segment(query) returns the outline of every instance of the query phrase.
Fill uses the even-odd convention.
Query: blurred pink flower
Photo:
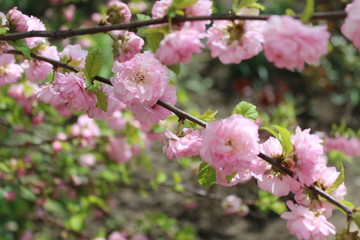
[[[64,17],[67,20],[65,21],[71,22],[73,21],[76,9],[76,6],[73,4],[68,5],[70,6],[65,7],[62,9],[62,13]]]
[[[200,153],[202,159],[211,165],[210,166],[216,170],[222,170],[225,174],[230,175],[234,172],[250,168],[250,162],[257,158],[260,151],[258,128],[259,128],[252,119],[245,118],[241,115],[234,114],[228,118],[218,121],[210,122],[202,132],[202,137],[203,141]]]
[[[124,3],[118,0],[110,0],[107,4],[108,7],[106,11],[107,17],[107,21],[112,24],[129,23],[131,19],[131,12],[128,6]]]
[[[168,129],[165,130],[164,135],[168,138],[163,148],[163,152],[165,153],[167,158],[172,159],[176,158],[180,159],[183,157],[192,157],[199,154],[201,146],[201,139],[199,130],[188,129],[184,129],[180,136],[176,135]]]
[[[7,191],[5,192],[4,193],[4,198],[5,200],[10,202],[15,200],[16,196],[16,193],[13,191]]]
[[[119,35],[118,36],[118,41],[114,42],[113,48],[114,56],[115,59],[120,62],[124,62],[129,60],[133,58],[136,54],[140,53],[144,44],[144,40],[133,32],[125,31]]]
[[[79,159],[79,164],[84,167],[88,167],[87,168],[94,166],[96,162],[96,159],[94,155],[90,153],[86,154],[82,154],[79,158],[78,161]]]
[[[132,155],[131,147],[127,142],[126,138],[122,138],[124,137],[120,138],[111,138],[108,146],[107,147],[107,152],[110,158],[111,159],[117,162],[121,163],[125,163],[129,161],[131,159]]]
[[[316,212],[316,213],[301,205],[294,204],[292,201],[286,201],[287,204],[291,211],[290,212],[286,212],[281,215],[281,218],[288,220],[287,225],[289,232],[295,235],[300,239],[306,240],[311,239],[321,240],[326,239],[332,235],[336,233],[334,225],[327,221],[324,215],[322,215]]]
[[[202,35],[197,30],[184,28],[182,30],[173,32],[165,36],[165,37],[160,43],[160,45],[155,54],[160,61],[166,65],[174,65],[180,63],[185,63],[189,61],[194,53],[199,54],[204,46],[201,42]]]
[[[115,96],[127,105],[138,104],[154,105],[164,93],[169,81],[167,68],[158,61],[153,54],[147,51],[136,55],[131,60],[124,62],[115,62],[113,69],[114,75],[110,80],[113,85]]]
[[[263,30],[264,32],[265,22],[261,21],[238,21],[215,21],[212,27],[208,29],[207,34],[208,39],[207,43],[211,51],[211,57],[219,57],[220,61],[225,64],[234,63],[239,63],[243,60],[248,59],[259,54],[262,50],[262,45],[264,41]]]
[[[322,168],[326,166],[326,162],[322,161],[320,157],[323,153],[322,140],[316,135],[310,133],[310,128],[303,131],[297,126],[295,134],[290,138],[293,144],[295,149],[296,160],[295,173],[299,179],[300,183],[304,184],[308,186],[317,180],[319,172]]]
[[[239,209],[241,204],[242,204],[242,199],[235,195],[230,195],[226,197],[221,201],[221,206],[225,213],[228,214],[232,214],[237,213]]]
[[[310,27],[305,25],[299,21],[289,16],[271,16],[268,20],[266,28],[264,32],[265,41],[264,46],[265,55],[268,61],[273,62],[277,68],[285,68],[289,70],[294,70],[295,68],[302,70],[304,67],[305,62],[312,64],[318,64],[321,56],[327,53],[328,40],[330,35],[325,26],[320,26]]]
[[[360,9],[360,0],[354,0],[353,2],[347,5],[345,11],[346,9],[347,15],[345,21],[341,27],[341,31],[344,36],[348,39],[352,41],[355,47],[357,47],[360,51],[360,26],[359,28],[360,22],[360,13],[359,15]]]

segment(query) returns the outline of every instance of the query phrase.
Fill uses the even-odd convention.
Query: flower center
[[[134,79],[133,77],[134,81],[138,84],[142,84],[145,83],[145,77],[143,73],[139,72],[137,72],[134,77]]]
[[[245,32],[245,21],[241,20],[235,23],[235,22],[231,25],[227,27],[227,32],[229,33],[230,37],[228,41],[230,45],[233,41],[237,40],[241,45],[242,43],[242,38]]]

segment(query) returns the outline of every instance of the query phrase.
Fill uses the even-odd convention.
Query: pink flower
[[[0,86],[3,86],[9,84],[14,83],[21,77],[23,70],[20,65],[13,63],[15,62],[14,57],[13,55],[9,54],[2,54],[4,55],[0,55]]]
[[[242,199],[235,195],[230,195],[228,196],[222,200],[221,205],[222,208],[226,214],[232,214],[237,213],[239,209],[241,204],[242,204]]]
[[[13,191],[8,191],[4,192],[4,199],[9,202],[14,201],[16,197],[16,193]]]
[[[54,152],[58,152],[62,150],[63,148],[61,141],[57,140],[55,140],[51,145]]]
[[[67,103],[73,110],[77,111],[81,110],[86,112],[91,106],[96,105],[97,99],[95,94],[86,90],[85,87],[85,83],[84,76],[82,72],[76,73],[71,72],[66,74],[58,73],[56,74],[56,78],[54,82],[55,88],[60,94],[60,95]]]
[[[60,93],[55,89],[53,85],[46,82],[45,84],[41,85],[39,89],[35,93],[38,99],[48,104],[50,104],[54,106],[60,103],[64,103],[65,102],[63,98],[61,98]]]
[[[144,40],[132,32],[127,31],[118,36],[118,41],[114,42],[113,48],[114,54],[115,59],[120,62],[124,62],[129,60],[133,58],[136,54],[140,53],[141,50],[144,44]]]
[[[87,168],[94,166],[96,162],[96,159],[94,155],[90,153],[87,154],[84,154],[80,156],[81,157],[77,160],[79,160],[79,164],[84,167],[88,167]]]
[[[161,120],[165,120],[168,116],[172,114],[172,112],[156,104],[153,105],[149,104],[144,104],[136,103],[129,106],[128,105],[129,110],[133,113],[135,119],[139,121],[144,129],[149,129],[152,125],[156,124]],[[168,85],[163,96],[161,96],[159,100],[163,101],[172,105],[175,105],[177,100],[176,99],[176,87],[173,85]]]
[[[347,15],[344,23],[341,27],[341,31],[342,33],[345,37],[353,42],[354,46],[360,49],[360,26],[359,28],[360,20],[359,12],[360,10],[360,0],[354,0],[352,3],[347,5],[345,11],[346,9]]]
[[[33,16],[26,16],[28,27],[27,31],[42,31],[46,30],[45,25],[37,18]],[[30,37],[32,38],[27,38],[25,39],[29,47],[30,48],[34,48],[38,46],[40,44],[45,43],[45,38],[43,37]]]
[[[121,130],[125,128],[126,121],[122,116],[122,115],[121,111],[115,111],[110,117],[106,119],[109,127],[114,130]]]
[[[264,32],[265,22],[261,21],[247,21],[238,20],[234,21],[215,21],[212,27],[208,29],[207,33],[208,41],[207,43],[211,51],[211,57],[219,57],[220,61],[225,64],[234,63],[239,63],[243,60],[256,56],[262,49],[262,44],[264,41],[263,30]]]
[[[250,168],[250,162],[257,158],[260,151],[258,128],[254,121],[239,115],[235,114],[230,117],[219,121],[210,122],[202,133],[202,137],[203,141],[200,155],[203,160],[210,164],[210,166],[216,170],[222,170],[225,174],[230,175],[235,172]]]
[[[115,62],[113,69],[114,75],[110,80],[114,87],[114,92],[116,97],[127,105],[138,104],[154,105],[164,93],[169,81],[167,68],[160,63],[154,56],[152,53],[147,51],[142,54],[140,53],[134,56],[131,60],[124,62]]]
[[[0,12],[0,27],[5,27],[5,26],[7,23],[8,22],[6,17],[4,13],[2,12]]]
[[[237,172],[229,182],[228,179],[229,174],[222,170],[216,170],[216,184],[222,185],[223,186],[227,186],[227,187],[236,185],[240,183],[244,183],[249,181],[251,178],[252,177],[250,171],[247,170],[249,169],[240,169],[242,170],[238,170]]]
[[[331,235],[336,233],[334,225],[327,221],[327,219],[322,215],[320,213],[311,211],[305,207],[301,205],[296,205],[291,201],[286,201],[287,204],[291,211],[292,212],[286,212],[281,215],[281,218],[288,220],[287,225],[289,232],[295,235],[300,239],[306,240],[309,239],[322,240],[327,238]]]
[[[324,146],[325,152],[332,150],[336,150],[344,152],[346,155],[354,157],[360,156],[360,139],[356,137],[346,138],[342,136],[337,136],[339,137],[333,138],[326,137],[324,140]]]
[[[327,53],[327,46],[330,35],[327,31],[325,26],[321,26],[309,27],[303,24],[299,21],[289,16],[271,16],[268,21],[267,26],[264,32],[265,41],[264,46],[265,55],[268,61],[273,62],[276,67],[292,70],[296,68],[303,70],[305,62],[312,64],[318,64],[321,56]]]
[[[108,8],[106,12],[107,16],[107,21],[112,24],[129,23],[131,18],[131,12],[128,6],[124,3],[118,0],[110,0],[107,4]]]
[[[143,234],[138,234],[134,235],[131,239],[132,240],[150,240]]]
[[[299,179],[300,183],[304,184],[308,186],[317,180],[320,169],[326,165],[320,158],[323,153],[323,146],[321,145],[322,141],[318,136],[310,133],[310,129],[308,129],[301,131],[300,127],[297,127],[295,134],[291,138],[293,144],[295,149],[296,161],[295,172]]]
[[[98,120],[103,120],[107,118],[112,116],[113,113],[117,110],[122,110],[126,108],[126,105],[117,99],[114,94],[113,87],[111,86],[106,85],[102,85],[101,88],[107,97],[107,111],[105,112],[101,109],[97,107],[95,106],[97,105],[90,105],[89,109],[87,111],[88,116],[92,118],[94,118]]]
[[[84,51],[81,46],[77,44],[75,45],[67,45],[59,55],[65,63],[69,64],[78,68],[84,68],[85,66],[85,60],[88,53],[85,49]]]
[[[70,4],[69,6],[63,8],[62,11],[63,15],[66,20],[66,21],[71,22],[73,21],[76,9],[76,6],[74,4]]]
[[[166,154],[167,158],[171,159],[175,158],[180,159],[185,156],[186,157],[192,157],[199,154],[201,146],[201,139],[199,130],[188,129],[184,129],[180,136],[178,136],[173,133],[168,129],[166,129],[164,134],[168,139],[165,144],[162,151]]]
[[[300,184],[296,180],[289,176],[284,174],[280,171],[276,171],[270,164],[259,158],[252,161],[250,169],[252,174],[257,180],[258,185],[261,190],[264,190],[269,192],[276,196],[284,196],[288,195],[290,191],[296,191],[300,188]],[[271,137],[261,145],[262,150],[261,151],[266,155],[273,158],[278,158],[282,156],[283,150],[280,142],[275,138]]]
[[[98,126],[92,118],[91,120],[88,116],[84,115],[80,115],[82,116],[79,116],[76,124],[72,125],[71,132],[71,134],[73,137],[77,136],[81,137],[85,139],[92,139],[95,137],[101,136],[100,135],[100,130]]]
[[[210,16],[212,13],[212,6],[213,2],[209,0],[198,0],[195,4],[186,8],[185,9],[185,15],[188,16]],[[197,30],[202,33],[205,33],[206,29],[206,24],[208,24],[212,21],[194,21],[192,22],[191,23],[192,28],[193,27]]]
[[[32,108],[36,103],[36,99],[35,92],[37,91],[38,87],[38,86],[30,82],[25,82],[27,83],[14,84],[9,88],[8,93],[9,96],[17,101],[17,104],[23,107],[26,114],[32,113],[31,112]]]
[[[131,147],[127,142],[126,138],[111,138],[108,146],[107,147],[107,152],[110,158],[111,159],[117,162],[121,163],[125,163],[129,161],[131,159],[132,155]]]
[[[36,60],[32,60],[32,61],[24,63],[25,71],[26,76],[28,80],[36,82],[45,80],[48,74],[49,73],[53,70],[53,66],[49,63],[44,61]],[[46,46],[41,49],[40,49],[38,54],[55,60],[59,60],[57,49],[55,46]]]
[[[173,2],[173,0],[159,0],[155,2],[152,8],[152,18],[155,19],[163,18],[167,13]]]
[[[7,14],[7,18],[10,23],[10,30],[12,30],[18,32],[25,32],[28,30],[28,26],[26,16],[21,11],[17,10],[17,7],[12,8]]]
[[[180,63],[185,63],[189,61],[194,53],[199,54],[204,46],[200,40],[202,36],[197,30],[183,28],[182,30],[173,32],[165,36],[165,37],[160,43],[160,45],[155,55],[162,62],[166,65],[174,65]]]

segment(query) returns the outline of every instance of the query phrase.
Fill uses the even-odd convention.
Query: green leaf
[[[159,184],[164,182],[167,181],[167,176],[165,172],[159,172],[156,177],[156,182],[159,183]]]
[[[47,199],[44,204],[44,209],[48,212],[53,214],[57,217],[61,217],[62,218],[66,216],[66,211],[64,207],[58,202],[54,200],[50,199]]]
[[[31,58],[31,51],[26,42],[25,39],[19,39],[21,40],[12,41],[8,41],[9,44],[15,49],[19,51],[24,55],[26,59],[30,60]]]
[[[314,12],[314,6],[315,4],[314,0],[306,0],[306,5],[301,17],[300,20],[304,23],[308,22],[308,21],[312,16]]]
[[[175,171],[171,174],[173,175],[174,189],[175,191],[182,192],[185,190],[183,185],[182,183],[182,179],[180,174],[176,171]]]
[[[94,195],[92,195],[88,197],[89,202],[92,204],[97,205],[97,206],[105,211],[109,211],[109,207],[107,203],[102,199]]]
[[[287,129],[277,125],[274,125],[274,126],[278,132],[278,139],[280,142],[283,148],[284,155],[286,156],[290,154],[294,151],[294,149],[293,145],[291,141],[291,134]]]
[[[174,0],[173,5],[172,5],[175,9],[179,10],[186,9],[184,8],[192,6],[198,1],[196,0]]]
[[[176,65],[167,66],[168,68],[169,69],[175,73],[177,75],[179,75],[180,71],[180,66],[182,65],[178,64],[174,64]]]
[[[138,22],[139,21],[144,21],[149,20],[152,18],[150,16],[143,14],[136,14]]]
[[[240,9],[243,8],[247,7],[250,8],[256,8],[260,10],[265,10],[265,6],[259,3],[256,2],[259,0],[243,0],[238,4],[237,5],[234,1],[233,7],[233,11],[236,12]],[[236,2],[238,2],[237,0]]]
[[[158,48],[162,39],[164,38],[167,33],[166,29],[163,27],[159,27],[155,28],[150,28],[139,31],[139,34],[144,36],[145,37],[150,48],[152,52],[156,52],[156,51]]]
[[[95,77],[98,74],[102,67],[104,62],[104,58],[102,50],[101,50],[98,48],[94,48],[89,51],[85,61],[85,67],[84,72],[86,77],[91,79]]]
[[[285,14],[289,16],[293,16],[292,17],[296,16],[296,14],[292,9],[288,8],[285,10]]]
[[[256,106],[252,104],[245,101],[241,101],[240,103],[236,105],[232,112],[234,114],[240,114],[247,118],[249,118],[255,120],[258,116],[259,115],[256,109]]]
[[[235,170],[231,175],[227,175],[226,178],[228,184],[230,184],[231,180],[234,178],[237,173]]]
[[[326,190],[327,193],[331,193],[337,189],[344,181],[345,176],[344,173],[344,168],[342,164],[340,164],[340,173],[339,175],[333,184],[326,189]]]
[[[81,232],[84,227],[85,218],[82,214],[78,214],[70,217],[70,219],[66,222],[66,226],[70,229],[76,232]]]
[[[216,171],[212,168],[211,168],[209,164],[203,161],[204,162],[201,162],[198,173],[198,179],[197,179],[200,185],[204,187],[208,187],[216,183]]]
[[[261,129],[266,131],[270,133],[270,134],[276,138],[278,138],[278,132],[273,129],[269,127],[261,127]]]
[[[92,86],[90,86],[85,89],[96,94],[97,100],[97,102],[96,107],[104,111],[105,112],[107,111],[108,103],[108,99],[106,94],[99,88]]]
[[[210,109],[208,109],[200,116],[198,118],[204,121],[208,122],[216,120],[215,115],[216,115],[218,111],[216,110],[214,111],[209,108]]]
[[[352,215],[352,219],[359,229],[360,227],[360,212],[356,212]]]

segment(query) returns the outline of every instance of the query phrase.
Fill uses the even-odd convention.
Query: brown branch
[[[79,29],[60,30],[48,31],[33,31],[16,33],[0,34],[0,41],[16,40],[21,39],[33,37],[58,38],[58,39],[90,34],[102,33],[115,30],[128,30],[135,29],[141,27],[164,23],[168,23],[168,19],[169,18],[165,17],[160,19],[154,19],[143,21],[134,22],[126,24],[105,25],[87,28]],[[176,23],[188,21],[219,20],[261,20],[266,21],[271,15],[249,16],[239,16],[232,14],[215,14],[208,16],[192,16],[194,17],[179,16],[172,19],[172,23]],[[316,20],[322,19],[326,20],[341,19],[346,17],[346,11],[329,11],[327,12],[318,12],[313,15],[311,19]],[[296,14],[295,18],[299,18],[301,16]]]
[[[330,195],[323,190],[312,184],[312,185],[308,186],[307,188],[324,198],[331,203],[336,206],[343,210],[347,215],[348,219],[351,219],[352,213],[353,215],[353,210],[340,202]],[[207,123],[187,113],[176,107],[164,102],[159,100],[157,104],[165,108],[174,113],[181,119],[187,119],[205,128],[206,128]],[[259,153],[258,157],[269,163],[277,168],[284,173],[294,178],[294,173],[289,169],[283,166],[276,161],[276,159],[270,157],[262,153]],[[70,70],[74,69],[74,71],[78,72],[78,70],[71,66],[62,62],[51,59],[35,54],[31,54],[31,57],[51,63],[55,67],[62,67]],[[110,80],[102,77],[96,76],[95,78],[104,83],[111,85]],[[12,54],[17,54],[22,55],[21,51],[13,50],[8,50],[7,53]]]

